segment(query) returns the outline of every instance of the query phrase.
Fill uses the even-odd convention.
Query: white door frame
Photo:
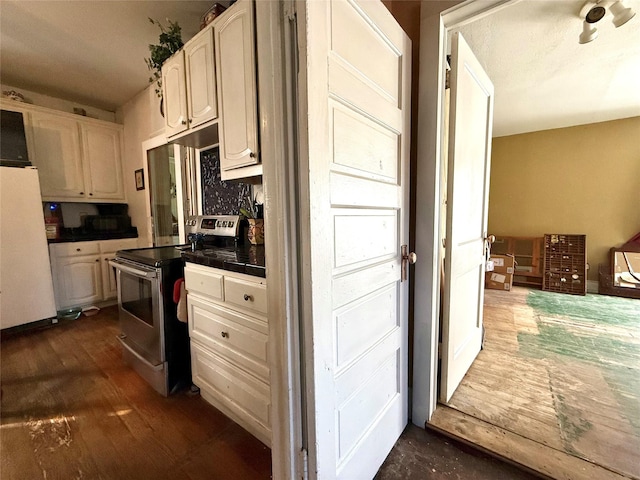
[[[151,192],[149,182],[149,169],[147,152],[161,146],[168,144],[166,136],[162,133],[142,142],[142,152],[143,162],[142,160],[145,188],[144,192],[145,196],[145,209],[146,215],[145,220],[146,236],[150,246],[153,241],[153,230],[151,222]],[[181,164],[181,148],[178,144],[173,144],[176,170],[176,194],[177,198],[182,199],[183,194],[182,189],[182,174],[180,166]],[[180,201],[178,204],[178,220],[179,236],[181,241],[185,241],[184,210]]]
[[[446,73],[446,60],[450,30],[487,16],[516,3],[521,0],[468,0],[460,3],[452,2],[452,7],[438,13],[428,6],[430,2],[424,0],[421,5],[419,91],[418,127],[421,134],[418,138],[416,205],[420,206],[416,216],[416,251],[421,257],[415,268],[414,340],[412,414],[412,423],[423,428],[435,410],[437,403],[437,383],[440,298],[440,272],[443,259],[440,248],[444,234],[440,229],[440,207],[442,195],[440,188],[440,176],[442,172],[442,148],[444,140],[444,89]]]
[[[296,178],[297,143],[295,138],[296,106],[293,102],[298,97],[292,80],[296,75],[294,63],[296,55],[295,32],[290,21],[295,12],[295,0],[276,1],[256,1],[256,32],[259,109],[258,118],[263,170],[265,230],[265,254],[269,279],[268,298],[270,384],[271,388],[272,479],[306,478],[302,430],[303,419],[301,401],[303,390],[300,384],[302,366],[300,353],[298,271],[299,262],[296,220],[298,216]]]

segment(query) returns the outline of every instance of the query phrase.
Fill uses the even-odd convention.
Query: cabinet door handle
[[[186,120],[182,120],[181,123],[182,125],[186,125],[187,123],[187,121]]]
[[[79,252],[82,250],[80,248],[76,248],[76,251]]]
[[[99,262],[100,260],[101,259],[96,259],[95,262]]]
[[[221,335],[223,338],[228,338],[229,336],[228,332],[223,331],[222,330]]]
[[[253,299],[252,298],[250,295],[246,294],[245,293],[243,297],[245,301],[249,301]]]
[[[94,195],[92,194],[94,193],[89,193],[90,196]]]
[[[80,191],[82,192],[79,192],[80,195],[84,195],[84,192]]]
[[[249,155],[251,158],[255,158],[256,156],[257,155],[253,152],[250,152]]]

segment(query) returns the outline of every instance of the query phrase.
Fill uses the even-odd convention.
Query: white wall
[[[123,173],[126,196],[129,206],[129,214],[132,219],[132,224],[138,228],[140,246],[152,245],[152,241],[148,227],[149,223],[146,206],[147,198],[147,190],[137,191],[135,187],[134,174],[135,170],[143,168],[144,160],[141,143],[164,132],[164,119],[160,113],[160,99],[156,96],[153,85],[150,86],[117,110],[116,117],[124,126]],[[145,177],[145,188],[148,188],[148,179]]]
[[[44,95],[18,87],[2,84],[0,86],[2,92],[13,90],[23,95],[25,99],[25,103],[41,106],[69,113],[74,113],[73,107],[85,109],[88,117],[112,122],[116,122],[116,113],[108,111],[66,100]]]

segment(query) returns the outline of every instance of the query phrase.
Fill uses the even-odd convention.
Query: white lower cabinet
[[[114,240],[60,243],[50,245],[50,257],[56,301],[56,308],[60,310],[91,305],[99,302],[112,300],[117,297],[117,289],[114,269],[107,262],[114,257],[117,250],[133,248],[137,247],[137,239],[119,239]]]
[[[269,447],[271,442],[268,340],[268,327],[266,305],[266,279],[188,263],[185,268],[185,283],[188,294],[188,310],[193,382],[200,388],[202,397],[246,429]]]
[[[57,283],[57,290],[58,310],[75,306],[90,304],[102,299],[102,280],[100,259],[100,255],[89,255],[87,256],[79,256],[63,257],[59,259],[56,264],[56,272],[54,276],[54,287]]]

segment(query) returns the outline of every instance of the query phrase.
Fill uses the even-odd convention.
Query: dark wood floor
[[[160,396],[123,363],[115,337],[118,329],[116,307],[108,307],[93,317],[82,317],[76,321],[33,332],[3,337],[1,344],[1,381],[2,387],[0,445],[0,473],[3,480],[24,479],[193,479],[269,479],[271,471],[270,449],[196,395],[180,392],[168,398]]]
[[[117,308],[108,307],[95,316],[11,336],[3,332],[0,348],[0,378],[2,389],[0,435],[0,479],[5,480],[31,479],[62,480],[76,479],[135,480],[155,479],[216,480],[269,479],[271,471],[270,449],[196,395],[184,391],[166,398],[159,395],[122,362],[120,348],[115,338],[118,331]],[[377,474],[376,480],[419,479],[532,480],[532,476],[512,466],[434,433],[409,425]]]

